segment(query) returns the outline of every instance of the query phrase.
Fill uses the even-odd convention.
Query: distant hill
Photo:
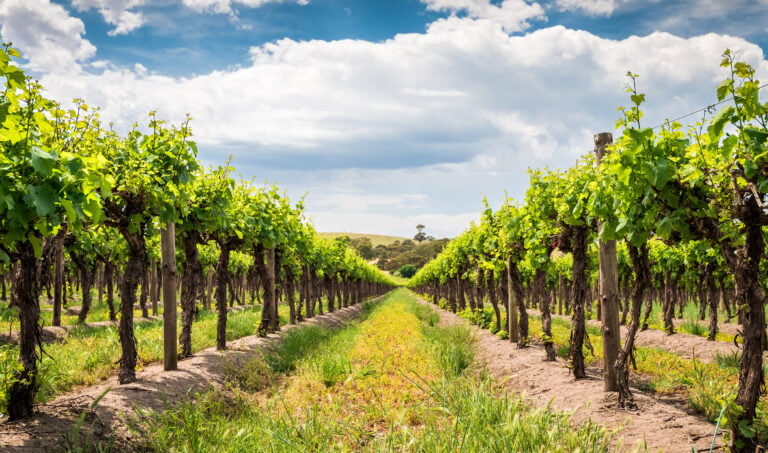
[[[450,239],[429,239],[419,243],[410,238],[370,234],[332,232],[334,233],[317,233],[326,238],[335,238],[341,236],[348,236],[350,240],[349,246],[357,251],[359,255],[381,269],[399,275],[395,271],[400,271],[403,266],[410,265],[418,269],[437,256],[448,243]]]
[[[400,237],[374,234],[355,233],[335,232],[320,232],[319,236],[332,239],[341,236],[347,236],[351,239],[358,239],[364,237],[370,238],[373,247],[380,245],[387,245],[392,244],[396,241],[401,241],[409,239],[413,241],[413,238]]]

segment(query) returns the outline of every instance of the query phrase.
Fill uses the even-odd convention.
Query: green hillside
[[[358,239],[364,237],[368,237],[371,241],[374,248],[379,245],[383,245],[385,246],[393,243],[396,241],[401,241],[409,239],[412,240],[413,238],[372,234],[357,233],[335,232],[321,232],[317,234],[326,238],[335,238],[341,236],[347,236],[351,239]]]

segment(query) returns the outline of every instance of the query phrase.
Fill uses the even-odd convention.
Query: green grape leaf
[[[751,439],[755,437],[756,433],[754,426],[746,420],[741,419],[738,425],[739,430],[744,437]]]
[[[761,145],[765,143],[768,138],[768,132],[758,129],[750,127],[745,127],[743,130],[746,135],[750,138],[756,142],[756,144]]]
[[[36,236],[32,231],[27,236],[28,241],[33,246],[35,256],[38,258],[42,257],[42,242],[40,238]]]
[[[722,133],[725,126],[731,119],[734,113],[734,106],[728,106],[723,109],[713,118],[709,127],[708,128],[708,133],[710,138],[713,142],[717,142]]]
[[[744,176],[748,179],[752,179],[759,171],[759,167],[755,163],[755,162],[750,159],[746,159],[744,163]]]
[[[27,194],[25,197],[25,201],[29,204],[34,206],[38,216],[46,216],[54,212],[55,206],[56,194],[52,188],[48,186],[37,186],[27,185]]]
[[[36,172],[42,176],[47,177],[51,175],[56,163],[55,157],[35,145],[32,147],[31,158],[32,164]]]

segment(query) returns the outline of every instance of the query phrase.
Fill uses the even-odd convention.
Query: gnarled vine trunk
[[[706,291],[710,315],[710,321],[708,337],[708,341],[714,341],[718,330],[717,323],[718,325],[718,314],[719,294],[714,277],[712,274],[712,267],[710,264],[705,270],[705,279]]]
[[[39,299],[39,262],[34,254],[34,250],[31,244],[24,242],[17,247],[18,265],[15,269],[12,278],[12,303],[18,307],[20,323],[19,340],[19,361],[22,368],[14,374],[13,382],[8,391],[8,402],[7,407],[9,420],[13,421],[27,418],[32,415],[34,399],[37,389],[38,356],[37,349],[40,343],[40,331],[39,320],[40,316]]]
[[[516,264],[512,260],[508,260],[508,275],[510,286],[510,291],[514,296],[517,312],[519,316],[517,330],[518,328],[518,336],[517,347],[522,348],[527,347],[529,342],[528,333],[529,327],[527,310],[525,304],[522,282],[520,274]]]
[[[636,276],[632,296],[631,318],[623,348],[620,349],[615,363],[616,381],[619,407],[633,410],[637,408],[629,386],[629,362],[633,351],[636,334],[640,326],[640,319],[645,290],[650,284],[650,263],[648,257],[648,246],[645,244],[638,248],[628,244],[628,248],[633,269]]]
[[[572,290],[571,296],[573,312],[571,324],[570,347],[571,366],[574,377],[577,379],[586,378],[583,348],[586,335],[585,318],[584,310],[587,297],[586,268],[587,239],[588,233],[587,226],[572,226],[573,277]]]
[[[134,316],[133,311],[136,300],[136,292],[145,270],[147,259],[146,244],[142,233],[132,233],[127,231],[122,232],[128,244],[129,252],[122,280],[118,284],[121,297],[120,311],[121,315],[118,330],[122,351],[119,363],[118,379],[122,385],[136,381],[135,369],[137,361],[136,339],[134,333]]]
[[[182,280],[180,300],[182,312],[181,315],[181,331],[179,339],[181,350],[180,358],[190,357],[192,353],[192,325],[196,312],[196,300],[201,291],[201,287],[204,280],[202,266],[200,263],[197,245],[202,239],[197,232],[187,232],[181,236],[183,249],[185,256],[184,267],[182,273]]]
[[[217,341],[216,350],[226,350],[226,344],[227,305],[227,286],[231,246],[226,240],[219,243],[220,248],[220,252],[216,267],[216,291],[215,296],[217,312]]]
[[[256,259],[259,265],[264,295],[264,302],[262,312],[261,322],[258,330],[261,335],[276,332],[279,328],[279,321],[277,315],[277,304],[275,288],[275,266],[276,262],[275,257],[275,248],[268,249],[260,248],[260,255]]]
[[[554,361],[556,357],[552,335],[551,326],[552,323],[548,297],[545,293],[546,273],[543,269],[537,269],[534,278],[534,289],[539,300],[539,308],[541,313],[543,338],[543,342],[545,349],[545,361]]]
[[[759,267],[765,248],[761,222],[762,210],[753,202],[746,207],[747,215],[742,216],[746,232],[746,238],[743,253],[736,254],[724,240],[720,242],[722,252],[733,273],[738,290],[738,304],[743,307],[743,346],[742,361],[739,374],[739,386],[735,403],[743,409],[744,413],[735,418],[731,431],[733,452],[754,452],[758,446],[754,435],[748,437],[738,424],[743,422],[748,426],[753,424],[756,414],[756,406],[764,385],[763,362],[762,354],[765,348],[765,333],[766,326],[764,308],[765,299],[760,284],[760,272]]]

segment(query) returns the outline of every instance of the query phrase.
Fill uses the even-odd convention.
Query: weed
[[[272,383],[274,376],[274,372],[265,359],[260,353],[255,356],[244,360],[236,358],[232,359],[223,357],[223,370],[226,382],[248,392],[256,392],[268,387]]]
[[[69,433],[64,433],[64,450],[68,453],[104,453],[111,452],[114,447],[114,436],[109,437],[106,442],[92,442],[90,436],[87,431],[83,434],[83,427],[89,414],[92,414],[95,408],[101,400],[112,388],[108,388],[98,396],[86,411],[84,411],[80,414],[73,430]]]
[[[708,328],[703,325],[697,321],[692,319],[688,319],[680,325],[680,331],[693,335],[705,337],[708,333]]]
[[[459,376],[473,363],[476,351],[476,346],[471,329],[467,325],[458,324],[446,327],[430,328],[425,329],[425,334],[432,343],[437,364],[444,376],[449,377]]]
[[[351,365],[348,359],[340,355],[334,356],[327,356],[320,360],[319,365],[322,383],[327,387],[331,387],[335,385],[351,372]]]
[[[591,325],[587,325],[586,327],[586,331],[588,335],[592,336],[597,337],[602,335],[601,328],[596,326]]]
[[[735,351],[730,353],[722,353],[716,352],[714,355],[714,362],[721,368],[726,369],[730,368],[738,370],[741,366],[742,359],[742,355],[739,351]]]
[[[412,304],[407,307],[409,312],[416,316],[419,320],[425,323],[430,326],[434,326],[438,324],[440,317],[438,313],[428,305],[424,304]]]
[[[476,325],[483,329],[489,329],[494,318],[494,313],[490,308],[486,308],[481,310],[475,310],[467,309],[456,313],[461,317],[467,320],[471,323]]]
[[[16,374],[23,371],[23,367],[18,361],[18,348],[10,345],[0,345],[0,389],[6,389],[11,387],[14,383],[19,381]],[[7,412],[8,397],[8,393],[5,391],[0,392],[0,414]]]
[[[309,353],[316,346],[318,342],[329,338],[332,332],[327,328],[319,326],[307,326],[302,328],[289,330],[283,337],[280,342],[273,347],[266,356],[267,363],[274,372],[283,373],[288,373],[294,370],[298,361]]]

